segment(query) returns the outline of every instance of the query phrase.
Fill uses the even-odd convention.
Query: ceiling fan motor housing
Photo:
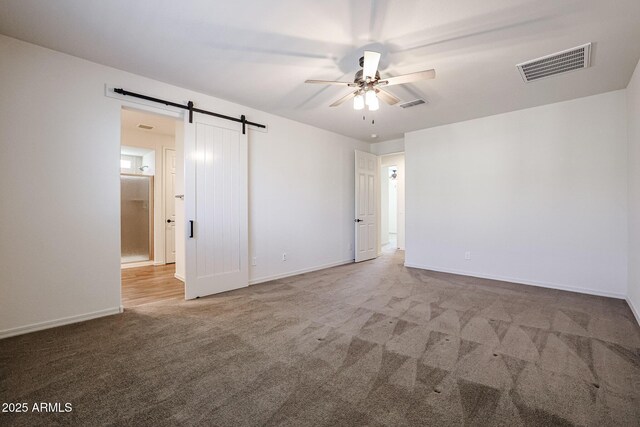
[[[363,76],[363,70],[358,70],[355,75],[354,82],[358,84],[359,86],[363,86],[365,80]],[[376,81],[380,79],[380,76],[379,71],[376,71],[375,80]]]

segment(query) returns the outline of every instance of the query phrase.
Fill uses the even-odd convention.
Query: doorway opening
[[[380,201],[381,211],[380,228],[380,236],[381,248],[384,250],[404,250],[405,244],[405,203],[404,190],[405,170],[404,153],[397,153],[395,154],[385,155],[380,157],[381,170],[380,173]]]
[[[184,299],[184,283],[176,278],[176,240],[175,236],[176,210],[176,134],[181,122],[176,118],[123,107],[121,111],[121,139],[120,162],[121,202],[121,252],[122,306],[126,308],[168,299]]]

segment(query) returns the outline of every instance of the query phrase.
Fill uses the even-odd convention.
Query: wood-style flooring
[[[160,266],[151,266],[123,269],[122,272],[122,303],[125,308],[133,307],[155,302],[176,299],[184,299],[184,283],[174,277],[175,271],[175,264],[167,264]]]

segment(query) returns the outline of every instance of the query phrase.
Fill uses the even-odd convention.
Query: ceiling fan
[[[409,83],[421,80],[435,79],[435,70],[431,69],[389,78],[381,79],[378,70],[378,65],[380,60],[381,54],[377,52],[369,51],[365,51],[359,62],[362,69],[357,72],[353,82],[332,81],[318,80],[306,80],[305,83],[336,85],[351,87],[356,89],[354,91],[339,99],[329,106],[333,107],[337,106],[351,99],[355,99],[353,105],[355,110],[360,110],[367,106],[370,111],[378,110],[379,106],[378,98],[380,98],[388,104],[392,106],[401,100],[395,96],[381,88],[384,87]]]

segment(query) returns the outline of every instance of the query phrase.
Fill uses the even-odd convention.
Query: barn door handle
[[[353,221],[358,222],[362,222],[365,220],[360,219],[356,219]]]
[[[190,225],[190,233],[189,238],[193,238],[194,236],[194,221],[192,220],[189,221]]]
[[[169,223],[176,222],[170,219],[167,219],[167,221],[165,222]]]

